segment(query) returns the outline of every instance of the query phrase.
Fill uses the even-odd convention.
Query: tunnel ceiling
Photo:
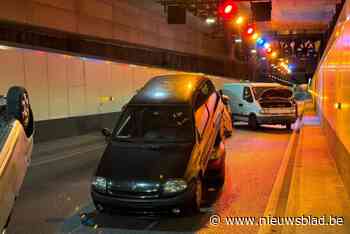
[[[340,0],[272,0],[272,18],[270,22],[260,23],[261,30],[276,31],[283,33],[283,32],[292,30],[297,31],[317,31],[321,32],[327,29],[328,25],[336,11],[336,4],[340,3]]]
[[[327,29],[328,25],[336,11],[336,4],[341,3],[341,0],[271,0],[272,4],[272,14],[271,21],[265,22],[259,22],[258,24],[260,31],[272,31],[280,33],[284,33],[292,31],[304,31],[322,32]],[[185,6],[188,11],[204,20],[209,17],[217,17],[217,11],[218,5],[223,1],[217,0],[158,0],[157,2],[165,6],[172,5],[180,5]],[[237,0],[239,10],[242,14],[251,15],[250,0]]]

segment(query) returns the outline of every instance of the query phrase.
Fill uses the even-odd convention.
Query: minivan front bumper
[[[184,208],[192,201],[194,194],[194,186],[192,183],[191,186],[183,192],[177,195],[171,197],[167,197],[147,199],[137,198],[124,198],[113,196],[106,194],[102,194],[91,189],[91,195],[95,205],[101,205],[104,209],[120,211],[137,212],[150,211],[148,212],[159,211],[169,211],[174,208],[179,208],[180,210]]]
[[[257,116],[257,122],[260,124],[281,124],[294,123],[297,119],[298,118],[294,115],[264,115],[262,116]]]

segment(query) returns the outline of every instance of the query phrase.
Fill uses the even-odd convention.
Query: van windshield
[[[113,139],[119,141],[127,141],[162,142],[167,142],[190,141],[194,138],[193,130],[192,117],[190,110],[185,107],[173,107],[151,106],[141,106],[137,107],[127,107],[123,113],[114,131],[114,135]]]

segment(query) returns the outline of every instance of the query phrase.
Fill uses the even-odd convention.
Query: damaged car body
[[[31,157],[33,147],[34,121],[32,110],[30,105],[28,93],[24,88],[15,86],[10,88],[6,96],[0,96],[0,208],[0,230],[4,231],[9,223],[14,203],[19,194]]]

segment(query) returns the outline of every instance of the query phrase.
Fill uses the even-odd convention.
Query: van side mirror
[[[106,137],[107,138],[111,137],[112,133],[110,129],[106,128],[103,128],[101,131],[102,135]]]

